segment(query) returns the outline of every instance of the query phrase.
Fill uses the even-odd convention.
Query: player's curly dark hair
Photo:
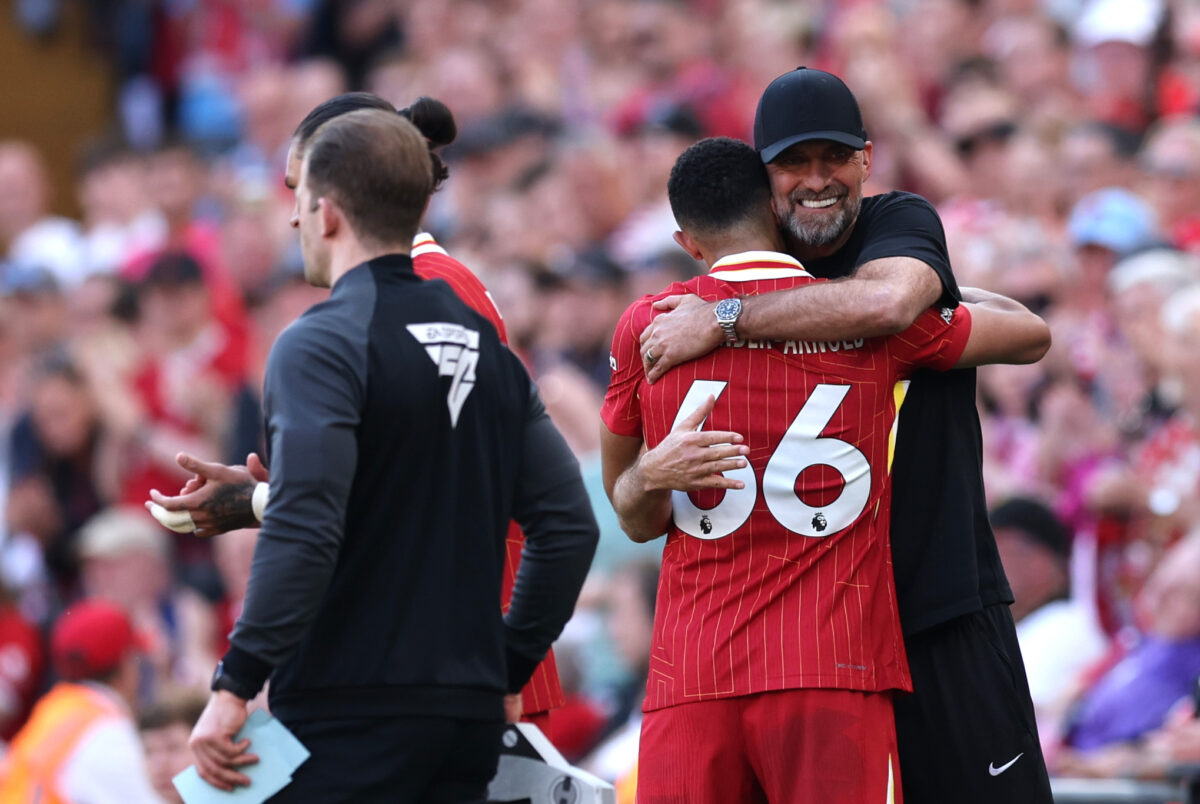
[[[302,147],[306,145],[318,128],[328,121],[347,113],[362,109],[379,109],[396,112],[413,123],[429,143],[431,161],[433,166],[434,187],[435,191],[449,175],[448,168],[435,150],[454,141],[457,135],[457,127],[452,113],[446,105],[437,99],[425,96],[419,97],[410,105],[398,110],[386,99],[367,92],[349,92],[332,97],[312,109],[296,128],[293,137]]]
[[[668,183],[669,202],[677,222],[682,228],[710,232],[724,229],[760,214],[762,205],[770,202],[770,187],[766,169],[758,153],[747,143],[727,137],[714,137],[701,140],[688,147],[677,159],[671,171]]]

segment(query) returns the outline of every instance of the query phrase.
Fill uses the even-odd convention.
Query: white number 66
[[[777,522],[789,530],[810,537],[824,537],[849,527],[861,514],[869,500],[871,484],[871,468],[864,454],[853,445],[840,439],[819,437],[820,432],[827,426],[850,390],[850,385],[819,384],[805,402],[785,433],[763,471],[763,495],[769,511]],[[710,540],[726,537],[744,524],[753,510],[758,495],[757,482],[752,468],[747,466],[724,475],[744,481],[743,489],[726,489],[722,501],[707,511],[696,507],[685,492],[675,491],[672,495],[673,517],[677,527],[693,537]],[[807,467],[826,464],[842,474],[844,484],[840,495],[827,506],[813,507],[800,500],[795,491],[795,480]],[[672,427],[696,410],[708,396],[720,397],[729,383],[712,380],[696,380],[685,395]]]

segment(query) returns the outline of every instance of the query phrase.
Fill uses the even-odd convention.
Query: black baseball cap
[[[842,80],[831,73],[802,66],[773,80],[762,94],[756,112],[754,126],[754,143],[764,163],[769,163],[791,145],[808,140],[831,140],[861,151],[865,146],[867,136],[856,99]]]

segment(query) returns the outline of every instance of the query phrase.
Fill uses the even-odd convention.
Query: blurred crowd
[[[629,301],[702,269],[674,245],[665,179],[678,153],[701,136],[749,137],[757,96],[772,78],[802,63],[838,72],[858,96],[875,152],[868,194],[903,188],[927,196],[941,212],[958,282],[1009,294],[1045,317],[1055,336],[1051,354],[1038,365],[979,370],[986,480],[1050,768],[1064,775],[1162,777],[1175,764],[1200,761],[1200,730],[1193,715],[1200,658],[1200,10],[1197,0],[840,0],[92,0],[94,43],[108,53],[118,91],[110,129],[91,133],[77,154],[43,153],[36,142],[0,141],[0,489],[0,733],[10,737],[51,675],[40,639],[66,605],[88,596],[115,601],[151,639],[140,697],[155,715],[182,690],[203,690],[239,607],[255,536],[250,530],[205,542],[159,529],[139,506],[151,488],[174,492],[186,479],[173,460],[178,451],[237,464],[262,445],[258,395],[265,356],[277,332],[326,293],[304,284],[283,170],[290,133],[309,108],[340,91],[364,88],[403,106],[422,94],[444,100],[459,121],[459,138],[444,151],[452,176],[430,205],[425,228],[488,285],[552,415],[583,463],[604,531],[592,578],[557,651],[570,699],[551,729],[570,758],[614,779],[631,763],[652,618],[655,554],[624,541],[599,485],[598,430],[612,327]],[[76,219],[55,215],[45,160],[74,160]],[[17,2],[32,37],[53,29],[59,2]]]

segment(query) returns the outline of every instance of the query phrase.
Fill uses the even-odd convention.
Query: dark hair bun
[[[457,135],[457,127],[452,113],[448,107],[439,100],[423,95],[406,107],[399,110],[400,115],[410,120],[429,141],[431,148],[441,147],[452,143]]]

